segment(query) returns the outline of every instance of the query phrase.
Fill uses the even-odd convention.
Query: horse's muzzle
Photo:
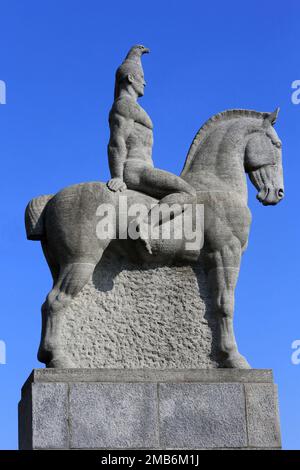
[[[265,187],[259,191],[257,195],[257,199],[264,205],[275,205],[283,199],[284,195],[284,189],[282,188],[278,188],[280,189],[269,187]]]

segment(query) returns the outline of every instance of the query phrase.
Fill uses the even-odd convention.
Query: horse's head
[[[284,196],[283,174],[282,165],[282,147],[281,142],[273,126],[275,123],[279,109],[271,113],[266,115],[261,126],[258,127],[251,132],[246,146],[244,167],[249,176],[251,181],[258,191],[257,198],[263,205],[276,205]]]

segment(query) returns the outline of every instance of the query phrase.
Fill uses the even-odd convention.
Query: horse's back
[[[113,192],[107,187],[106,183],[98,182],[89,182],[74,185],[67,187],[60,191],[48,202],[45,217],[46,237],[48,245],[55,251],[59,251],[58,255],[72,259],[83,256],[87,259],[94,256],[101,249],[105,249],[110,240],[101,240],[97,235],[97,226],[106,209],[115,210],[117,216],[120,201],[120,197],[124,197],[129,208],[132,203],[143,203],[148,207],[157,200],[138,192],[130,190],[126,190],[121,192]]]
[[[105,183],[97,182],[90,182],[77,184],[67,187],[58,192],[48,203],[45,218],[46,237],[47,243],[51,250],[57,252],[58,258],[65,257],[72,259],[83,256],[87,259],[95,254],[99,249],[99,242],[96,231],[97,225],[97,209],[101,203],[107,203],[115,205],[116,195],[108,189]]]

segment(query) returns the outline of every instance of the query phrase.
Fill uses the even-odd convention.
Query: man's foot
[[[152,254],[152,251],[151,246],[149,240],[149,225],[142,221],[137,227],[137,231],[139,232],[140,238],[149,253]]]
[[[128,228],[129,238],[131,233],[132,234],[139,233],[139,238],[149,254],[152,254],[152,251],[151,246],[149,240],[149,227],[147,223],[143,221],[138,221],[135,219],[129,223]]]
[[[73,362],[70,358],[65,355],[63,355],[62,354],[54,357],[46,364],[46,368],[65,369],[69,369],[76,368]]]

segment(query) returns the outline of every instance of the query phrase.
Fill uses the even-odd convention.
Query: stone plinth
[[[216,330],[216,320],[210,308],[210,297],[205,272],[198,266],[141,266],[130,262],[125,258],[107,250],[96,269],[90,282],[73,300],[63,317],[62,334],[60,341],[75,367],[82,368],[202,368],[213,368],[218,366],[218,353],[215,340]]]
[[[72,369],[66,370],[38,369],[33,371],[22,389],[22,396],[19,406],[19,449],[229,449],[272,449],[281,447],[278,411],[277,390],[270,370],[205,369],[176,370]]]

